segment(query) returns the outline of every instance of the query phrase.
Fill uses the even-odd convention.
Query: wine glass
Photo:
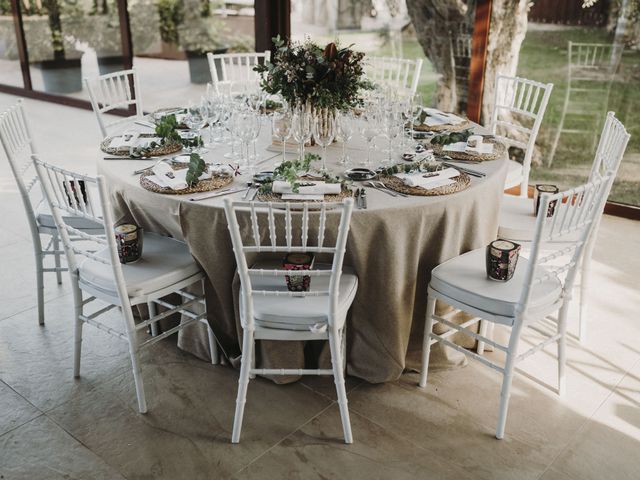
[[[414,126],[420,119],[423,112],[423,102],[422,95],[416,92],[411,98],[410,116],[411,126],[411,139],[413,143],[414,137]]]
[[[313,123],[313,137],[316,143],[323,148],[321,172],[327,172],[326,163],[326,149],[333,141],[336,135],[336,118],[334,113],[325,110],[321,110],[314,116]]]
[[[379,133],[377,122],[378,118],[374,110],[371,106],[361,114],[360,123],[360,132],[366,141],[367,143],[367,154],[366,161],[363,163],[367,166],[371,166],[371,152],[373,144],[373,140]]]
[[[204,99],[206,107],[208,126],[209,124],[209,143],[204,146],[213,147],[220,145],[219,144],[215,137],[214,130],[216,128],[221,116],[221,98],[216,94],[209,95]]]
[[[194,141],[197,140],[200,135],[200,130],[206,125],[207,119],[206,107],[201,104],[190,104],[187,109],[187,113],[184,120],[186,125],[189,129],[191,131],[195,133]],[[204,153],[203,149],[198,145],[196,149],[190,149],[190,151],[194,151],[197,153]]]
[[[292,134],[294,139],[299,145],[300,160],[304,160],[304,151],[305,143],[311,139],[312,131],[311,120],[310,115],[303,106],[295,109],[292,115]]]
[[[353,138],[355,118],[352,112],[341,112],[337,120],[337,136],[342,140],[342,155],[339,161],[340,165],[347,165],[350,161],[350,157],[346,153],[346,144]]]
[[[237,125],[234,117],[239,111],[230,97],[228,102],[226,102],[221,116],[221,122],[229,136],[228,144],[231,146],[231,152],[224,153],[224,158],[235,160],[241,157],[239,155],[235,148],[237,144],[236,133],[235,134]]]
[[[282,142],[283,152],[282,162],[286,161],[286,140],[292,135],[292,117],[291,112],[286,110],[280,112],[278,111],[274,112],[271,117],[272,123],[272,135]]]
[[[249,129],[251,134],[250,137],[250,142],[253,148],[253,153],[250,158],[254,164],[260,161],[259,155],[258,155],[256,147],[257,140],[260,135],[262,125],[263,117],[260,115],[253,113],[251,120]]]
[[[403,128],[402,117],[399,111],[390,111],[382,118],[381,125],[382,133],[388,140],[388,145],[386,166],[391,166],[393,163],[392,155],[393,151],[392,145],[394,140],[399,136]]]

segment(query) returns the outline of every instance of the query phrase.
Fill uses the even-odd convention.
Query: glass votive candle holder
[[[133,224],[122,224],[115,227],[114,231],[120,262],[123,264],[131,263],[139,260],[142,254],[143,244],[143,229]]]
[[[309,253],[290,253],[283,259],[283,268],[286,270],[309,270],[313,267],[314,259],[314,255]],[[310,276],[306,275],[300,275],[290,276],[285,276],[288,290],[294,292],[305,292],[310,290]]]
[[[555,194],[559,192],[559,188],[557,186],[548,184],[536,184],[534,190],[534,215],[537,216],[540,204],[541,194],[547,193],[548,194]],[[556,202],[555,200],[549,203],[547,213],[547,217],[552,217],[555,211]]]
[[[486,248],[486,269],[488,278],[497,281],[505,282],[510,280],[514,274],[521,247],[519,244],[507,240],[499,239],[490,243]]]

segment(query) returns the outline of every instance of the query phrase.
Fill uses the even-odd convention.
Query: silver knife
[[[240,187],[236,188],[228,189],[216,192],[209,195],[196,197],[190,197],[188,201],[198,201],[217,197],[235,193],[243,191],[247,189],[247,187]]]

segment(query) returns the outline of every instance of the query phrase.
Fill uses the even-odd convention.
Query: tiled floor
[[[397,382],[374,386],[350,379],[349,397],[355,443],[349,446],[342,444],[340,420],[330,380],[310,379],[291,385],[279,386],[261,379],[251,382],[241,445],[229,444],[238,374],[228,367],[210,365],[178,350],[173,341],[165,341],[144,353],[143,370],[150,410],[146,416],[137,413],[126,345],[94,329],[86,328],[81,380],[73,380],[71,305],[68,280],[58,287],[53,280],[47,283],[46,326],[38,327],[34,302],[34,267],[28,231],[5,159],[0,159],[0,266],[0,479],[171,479],[248,478],[415,479],[419,478],[584,480],[589,479],[639,479],[640,475],[640,327],[638,320],[640,255],[640,224],[610,216],[604,218],[596,251],[590,302],[590,337],[584,345],[570,341],[567,395],[560,400],[552,391],[556,368],[554,348],[530,358],[522,367],[526,375],[541,377],[542,384],[519,374],[514,383],[506,439],[498,442],[493,436],[498,407],[499,377],[475,362],[461,369],[433,370],[427,390],[416,389],[417,374],[409,372]],[[98,132],[92,113],[27,100],[40,150],[54,162],[92,173]],[[0,111],[16,99],[0,94]]]

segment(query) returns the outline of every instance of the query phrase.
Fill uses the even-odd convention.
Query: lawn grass
[[[579,27],[571,28],[551,27],[547,29],[530,27],[521,49],[517,75],[539,81],[553,83],[554,87],[536,145],[542,153],[543,165],[534,165],[531,176],[531,183],[553,183],[562,188],[572,187],[584,182],[588,175],[594,154],[592,147],[594,136],[599,137],[602,122],[607,111],[614,111],[632,135],[624,160],[610,196],[611,200],[640,206],[640,52],[626,50],[623,55],[620,72],[614,79],[608,100],[603,97],[584,98],[588,102],[601,102],[602,106],[597,116],[582,123],[581,127],[587,130],[588,134],[562,134],[551,168],[546,165],[548,153],[560,120],[567,84],[567,50],[569,41],[584,43],[610,43],[611,39],[604,29]],[[403,42],[403,53],[405,58],[421,58],[425,60],[418,89],[423,96],[424,104],[430,104],[436,85],[437,77],[415,37],[405,36]],[[355,48],[371,55],[391,55],[391,49],[376,32],[341,32],[338,37],[343,45],[355,44]],[[331,40],[335,37],[314,38],[320,42]],[[576,125],[575,121],[566,122],[567,127]]]

